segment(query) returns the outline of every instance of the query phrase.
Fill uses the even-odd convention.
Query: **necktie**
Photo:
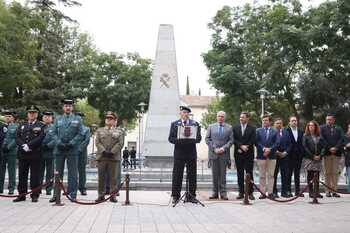
[[[219,132],[220,138],[223,134],[223,125],[221,124],[219,124]]]
[[[241,129],[242,133],[242,137],[243,136],[246,128],[246,125],[242,125],[242,131]]]
[[[266,134],[266,141],[269,137],[269,128],[265,128]]]

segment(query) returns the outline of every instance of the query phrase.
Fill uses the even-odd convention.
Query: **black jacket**
[[[350,166],[350,147],[345,147],[349,142],[350,144],[350,135],[345,134],[343,140],[343,144],[345,148],[345,166],[348,167]]]
[[[243,137],[242,135],[241,124],[238,124],[233,127],[234,146],[235,144],[234,150],[234,154],[235,156],[244,154],[249,156],[250,158],[254,159],[254,146],[256,142],[256,128],[248,124],[247,124]],[[249,148],[247,152],[243,153],[239,153],[240,147],[242,145],[249,145]]]
[[[287,130],[290,141],[289,147],[287,150],[288,156],[290,159],[294,159],[301,160],[304,156],[305,150],[304,152],[303,139],[304,134],[303,130],[299,129],[298,128],[298,133],[297,142],[295,139],[291,128],[289,127],[285,130]]]
[[[182,125],[182,123],[181,119],[178,120],[171,123],[170,131],[168,139],[169,142],[175,145],[174,148],[174,159],[197,159],[196,143],[198,143],[202,140],[201,133],[201,128],[198,122],[197,122],[193,120],[189,120],[189,125],[192,126],[196,126],[198,127],[197,131],[197,135],[195,140],[187,139],[186,140],[182,139],[177,139],[177,135],[178,127]]]
[[[340,128],[333,125],[332,127],[327,125],[322,125],[321,128],[321,135],[324,139],[326,143],[326,150],[325,155],[330,155],[329,149],[332,147],[336,147],[337,149],[336,155],[339,156],[341,156],[342,151],[343,147],[343,130]]]
[[[313,140],[311,135],[307,135],[306,133],[303,137],[303,141],[302,143],[304,147],[305,151],[305,157],[312,160],[314,155],[321,155],[322,158],[325,154],[326,143],[322,137],[319,137],[319,139],[317,143],[314,143],[314,140]]]
[[[22,124],[18,126],[16,133],[16,142],[18,146],[18,158],[21,159],[40,159],[41,157],[41,145],[45,135],[44,128],[45,130],[45,124],[37,120],[32,124],[27,123],[29,122],[22,123]],[[22,149],[22,145],[27,144],[31,151],[27,152],[26,152]]]

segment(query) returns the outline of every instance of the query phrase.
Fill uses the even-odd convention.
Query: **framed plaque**
[[[197,132],[198,128],[197,126],[178,126],[177,129],[177,139],[193,139],[195,140],[197,136]]]

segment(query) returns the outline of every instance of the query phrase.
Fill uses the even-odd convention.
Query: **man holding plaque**
[[[195,198],[196,194],[197,158],[196,143],[200,142],[202,138],[200,133],[201,131],[199,123],[193,120],[189,119],[190,108],[181,105],[180,110],[180,119],[171,123],[170,131],[168,141],[175,145],[174,150],[174,162],[172,178],[172,189],[173,205],[179,202],[182,187],[183,173],[185,165],[187,173],[189,189],[189,194],[191,194],[186,197],[186,201],[194,203],[198,203],[197,199]]]

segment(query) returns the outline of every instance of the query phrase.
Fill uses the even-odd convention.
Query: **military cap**
[[[39,112],[39,108],[38,107],[34,105],[31,105],[27,107],[26,110],[28,112]]]
[[[81,112],[75,112],[75,115],[77,115],[81,117],[85,117],[85,114]]]
[[[189,114],[191,111],[191,109],[189,107],[185,106],[180,106],[180,111],[187,111]]]
[[[74,101],[70,99],[66,99],[62,100],[62,102],[63,104],[72,105],[74,104]]]
[[[2,114],[6,116],[7,115],[12,115],[14,118],[16,116],[16,112],[14,111],[8,110],[4,110],[3,109]]]
[[[106,118],[110,118],[117,119],[117,115],[113,112],[111,111],[107,111],[105,115]]]
[[[41,114],[49,116],[53,116],[55,114],[51,111],[45,111]]]

